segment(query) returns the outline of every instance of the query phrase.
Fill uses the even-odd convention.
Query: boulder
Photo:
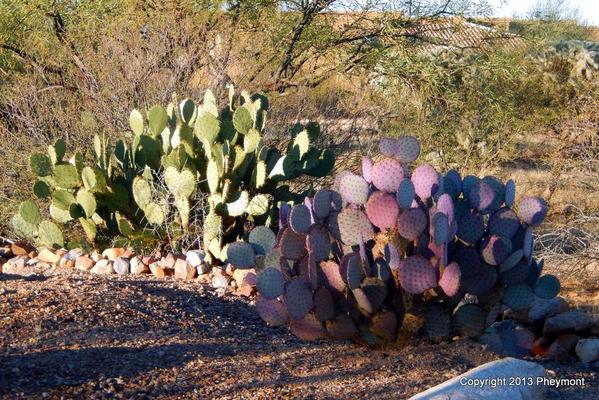
[[[584,362],[590,363],[599,360],[599,338],[588,338],[579,340],[576,346],[575,351],[580,360]]]
[[[249,284],[253,282],[255,283],[256,279],[253,279],[252,276],[255,278],[255,274],[253,269],[236,269],[233,273],[233,278],[237,285],[237,287],[242,287],[247,279]]]
[[[130,270],[132,274],[143,274],[151,272],[147,265],[143,262],[142,257],[138,256],[134,257],[130,260]]]
[[[196,277],[197,273],[196,267],[192,266],[187,260],[183,259],[178,259],[175,263],[174,270],[175,270],[174,274],[176,278],[184,280],[191,280]]]
[[[569,306],[565,299],[560,297],[556,297],[551,299],[544,299],[536,297],[528,311],[528,319],[532,322],[541,320],[569,310]]]
[[[27,256],[18,256],[10,259],[5,263],[4,263],[2,268],[2,272],[6,274],[23,275],[28,275],[28,271],[26,268],[26,262],[28,258]]]
[[[80,249],[73,249],[68,252],[60,259],[59,266],[62,268],[68,268],[70,269],[75,268],[76,260],[78,257],[82,255],[83,251]]]
[[[114,260],[113,264],[113,268],[116,273],[120,275],[124,275],[129,273],[130,271],[130,260],[124,257],[118,257]]]
[[[38,261],[45,262],[51,264],[58,264],[62,256],[58,254],[58,251],[54,253],[51,249],[43,248],[39,253],[37,257]]]
[[[92,273],[99,274],[104,274],[106,275],[115,273],[111,261],[106,259],[101,259],[103,260],[100,260],[95,264],[91,270]]]
[[[554,335],[558,335],[568,333],[580,332],[590,328],[593,322],[588,314],[580,311],[569,311],[567,312],[556,315],[545,320],[543,331],[543,336]]]
[[[570,359],[572,351],[575,347],[580,338],[578,335],[572,334],[564,334],[555,339],[550,346],[545,356],[555,361],[562,362],[568,361]]]
[[[173,269],[177,260],[177,258],[173,253],[169,253],[166,257],[162,258],[161,262],[161,266],[164,268],[169,269]]]
[[[439,400],[443,399],[476,400],[484,399],[495,400],[540,400],[544,398],[544,385],[537,384],[537,380],[545,377],[546,371],[542,366],[536,363],[512,358],[506,358],[484,364],[410,398],[410,400]],[[532,379],[533,384],[510,385],[510,380],[516,377],[522,380]]]
[[[111,261],[114,261],[116,258],[124,256],[127,250],[124,248],[107,248],[109,249],[105,249],[102,253],[102,257],[106,258]]]
[[[89,256],[85,255],[78,256],[75,262],[75,268],[79,270],[85,271],[89,271],[93,268],[95,263]]]
[[[17,241],[13,243],[12,243],[10,247],[12,254],[16,256],[23,255],[23,256],[35,251],[35,248],[31,245],[25,242],[21,241]]]
[[[214,275],[212,279],[212,285],[215,289],[222,288],[228,288],[229,286],[229,278],[223,275]]]
[[[166,272],[164,267],[162,266],[160,260],[149,265],[149,268],[152,274],[158,278],[163,278],[166,276]]]
[[[186,259],[189,264],[195,268],[199,267],[200,265],[204,264],[205,257],[205,253],[201,250],[189,250],[186,254]]]

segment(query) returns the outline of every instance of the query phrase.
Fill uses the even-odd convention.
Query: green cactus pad
[[[306,251],[305,244],[306,236],[304,235],[295,233],[292,229],[287,228],[283,233],[280,240],[279,244],[281,249],[281,253],[284,258],[292,260],[299,260],[305,255]]]
[[[345,208],[337,215],[337,222],[341,239],[346,245],[351,246],[357,245],[360,242],[360,236],[365,243],[374,237],[374,231],[372,225],[365,214],[360,210],[349,208]]]
[[[258,189],[262,188],[266,182],[266,171],[267,167],[265,162],[260,160],[256,164],[255,168],[252,172],[251,183],[250,183],[253,188]]]
[[[33,192],[36,197],[41,199],[46,198],[50,196],[50,188],[46,182],[39,180],[37,181],[36,181],[33,187]]]
[[[164,173],[164,180],[167,187],[172,194],[176,197],[180,197],[187,198],[191,196],[195,189],[196,181],[195,176],[192,171],[185,169],[180,172],[173,167],[168,167]]]
[[[244,141],[243,146],[244,152],[248,154],[255,152],[258,147],[260,146],[261,138],[260,132],[258,130],[251,128],[244,136]]]
[[[12,217],[11,224],[14,231],[17,235],[30,238],[34,237],[37,233],[37,226],[28,223],[24,221],[20,214],[16,214]]]
[[[303,340],[310,341],[316,340],[324,337],[325,333],[324,328],[322,324],[318,319],[314,313],[309,313],[304,317],[300,319],[292,319],[290,322],[290,327],[292,332],[298,337]]]
[[[293,154],[297,159],[301,159],[307,154],[310,149],[310,139],[306,130],[304,130],[295,135],[295,136],[290,144],[289,152]]]
[[[75,203],[76,199],[71,192],[64,190],[55,190],[52,194],[52,204],[61,209],[65,210],[69,210],[71,204]]]
[[[326,320],[326,328],[328,336],[332,339],[337,340],[345,340],[354,338],[357,335],[358,331],[354,323],[350,317],[344,314],[340,314],[333,320]]]
[[[156,105],[151,108],[147,111],[148,119],[148,124],[149,130],[153,137],[158,137],[166,127],[168,123],[168,115],[166,111],[161,105]]]
[[[91,242],[95,241],[95,240],[97,233],[97,228],[96,224],[92,219],[80,218],[79,217],[79,221],[86,235],[87,239]]]
[[[474,304],[465,304],[457,309],[453,316],[453,325],[460,336],[477,337],[484,331],[486,316],[484,311],[478,306]]]
[[[58,139],[54,145],[48,145],[48,154],[53,164],[56,164],[63,161],[66,151],[66,142],[62,139]]]
[[[144,130],[144,119],[142,113],[135,109],[131,111],[129,118],[129,122],[131,130],[132,130],[135,135],[142,135]]]
[[[149,202],[143,209],[145,217],[149,224],[156,225],[161,225],[164,221],[164,214],[162,209],[159,204],[153,202]]]
[[[260,254],[265,255],[271,251],[274,247],[276,243],[276,237],[273,231],[269,228],[265,226],[255,226],[249,234],[248,241],[253,247],[256,254]]]
[[[273,326],[279,326],[283,325],[287,322],[288,318],[288,314],[286,306],[280,301],[275,299],[270,300],[259,294],[257,295],[256,302],[256,309],[259,315],[268,325]]]
[[[245,106],[241,106],[235,110],[233,117],[233,124],[236,131],[241,133],[245,135],[249,130],[253,128],[254,124],[251,112]]]
[[[96,211],[97,203],[94,195],[90,192],[83,188],[81,188],[77,193],[76,199],[77,203],[81,206],[87,218],[91,218],[91,217]]]
[[[557,296],[561,288],[560,282],[558,278],[553,275],[542,275],[537,281],[534,287],[534,293],[539,297],[545,299],[551,299]]]
[[[526,283],[521,283],[516,285],[510,286],[505,289],[502,298],[502,302],[507,306],[512,309],[516,311],[524,310],[528,308],[534,299],[534,294],[532,290]]]
[[[280,270],[272,267],[267,267],[261,271],[258,275],[257,280],[257,289],[259,293],[267,299],[271,300],[276,298],[284,294],[285,290],[285,281],[283,275]]]
[[[19,213],[22,219],[27,223],[36,226],[41,222],[41,216],[40,211],[36,204],[31,201],[26,201],[20,204]]]
[[[143,209],[152,201],[152,197],[150,184],[144,179],[140,177],[135,177],[133,181],[132,188],[133,197],[138,206]]]
[[[134,227],[130,221],[124,217],[120,216],[117,216],[117,223],[119,231],[121,234],[127,237],[130,237],[134,235],[135,231]]]
[[[92,192],[103,192],[106,188],[106,179],[101,171],[94,169],[90,167],[84,167],[81,172],[81,176],[84,187],[88,190]]]
[[[208,113],[204,113],[201,117],[197,118],[195,125],[195,135],[201,140],[205,147],[210,147],[218,138],[221,127],[220,121],[213,115]]]
[[[194,103],[191,99],[184,99],[179,105],[179,112],[182,120],[185,124],[190,125],[193,121],[194,116],[196,112],[196,107]]]
[[[335,307],[333,297],[330,292],[326,287],[320,287],[314,294],[314,305],[315,313],[318,319],[323,322],[327,320],[332,320],[335,316]]]
[[[30,167],[32,171],[35,175],[39,177],[43,177],[52,175],[52,163],[50,159],[47,155],[40,153],[35,153],[30,156]]]
[[[287,282],[284,296],[289,314],[295,320],[301,319],[313,308],[313,301],[312,292],[307,282],[302,279],[303,278],[296,277]]]
[[[232,198],[235,199],[231,202],[225,204],[227,214],[230,216],[235,217],[243,215],[247,210],[249,202],[249,195],[247,191],[243,191],[233,195]]]
[[[41,245],[52,248],[60,248],[64,247],[64,239],[61,231],[59,227],[52,222],[47,220],[43,220],[38,226],[38,240]]]
[[[220,176],[217,164],[214,160],[210,159],[208,162],[206,172],[206,178],[210,192],[214,194],[218,192],[220,184]]]
[[[315,262],[319,262],[329,257],[330,249],[331,249],[329,235],[328,230],[321,226],[315,225],[310,229],[306,239],[307,248],[312,257]]]
[[[253,197],[249,202],[247,206],[247,212],[249,215],[258,216],[264,215],[270,211],[270,202],[267,196],[263,194],[258,194]]]
[[[71,215],[70,208],[65,210],[65,209],[59,207],[54,203],[56,202],[52,202],[50,205],[49,210],[51,218],[55,221],[62,224],[69,222],[74,218]]]
[[[391,311],[383,311],[373,315],[372,320],[372,324],[370,329],[374,334],[383,339],[387,340],[391,340],[395,339],[398,325],[398,319],[395,313]]]
[[[423,327],[423,332],[428,339],[434,342],[439,342],[450,337],[451,331],[451,315],[445,311],[441,305],[435,303],[427,305],[425,315],[425,321]]]
[[[59,164],[54,167],[54,171],[52,176],[57,185],[58,186],[65,189],[69,189],[76,188],[80,183],[79,175],[77,170],[75,166],[70,164]]]
[[[235,268],[244,269],[249,269],[254,267],[255,263],[255,253],[253,247],[249,243],[243,242],[234,242],[228,245],[227,252],[227,262],[231,263]]]
[[[292,209],[289,218],[289,225],[293,231],[299,234],[306,234],[310,228],[311,224],[311,213],[309,209],[306,205],[302,204],[296,204]]]

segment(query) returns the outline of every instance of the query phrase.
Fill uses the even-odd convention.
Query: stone
[[[151,272],[155,277],[160,278],[164,278],[166,275],[165,268],[162,266],[160,260],[149,265],[149,268]]]
[[[90,253],[90,257],[94,262],[98,262],[100,260],[104,258],[97,250],[93,250],[91,254]]]
[[[130,261],[130,270],[132,274],[143,274],[151,272],[147,265],[143,262],[142,257],[138,256],[134,256]]]
[[[103,259],[101,260],[100,260],[95,264],[91,270],[92,273],[106,275],[115,273],[114,272],[114,271],[111,260]]]
[[[536,363],[508,357],[503,359],[484,364],[410,398],[410,400],[439,400],[443,399],[462,400],[477,400],[481,399],[498,400],[539,400],[544,399],[544,385],[536,383],[546,377],[546,369]],[[509,385],[510,378],[526,379],[530,377],[534,384]],[[506,383],[502,384],[504,378]]]
[[[569,310],[569,306],[566,300],[561,297],[557,297],[550,299],[544,299],[536,297],[528,311],[528,319],[532,322],[541,320]]]
[[[26,242],[22,241],[17,241],[13,243],[12,243],[10,247],[12,254],[16,256],[21,255],[29,255],[29,253],[34,252],[36,249],[30,244]]]
[[[144,263],[147,267],[148,266],[156,261],[156,259],[150,256],[142,256],[141,261],[142,259],[143,265]]]
[[[13,257],[13,256],[24,255],[28,254],[29,253],[21,254],[16,254],[11,250],[11,246],[6,245],[0,248],[0,257],[6,258],[9,259]]]
[[[236,295],[241,296],[250,297],[255,293],[256,289],[256,288],[246,284],[239,288],[233,293]]]
[[[212,282],[212,278],[211,274],[208,274],[207,273],[199,275],[197,281],[200,283],[205,284],[209,284]]]
[[[214,275],[212,279],[212,285],[215,289],[222,288],[228,288],[229,286],[229,278],[223,275]]]
[[[113,264],[113,268],[116,273],[120,275],[124,275],[129,273],[130,271],[130,260],[124,257],[118,257],[114,260]]]
[[[102,253],[102,257],[106,258],[111,261],[114,261],[116,258],[121,257],[125,254],[126,250],[125,248],[107,248],[109,249],[105,249]]]
[[[61,256],[56,252],[51,251],[50,249],[45,248],[40,251],[40,252],[37,257],[38,261],[46,262],[50,264],[56,264],[60,262]]]
[[[253,269],[236,269],[233,273],[233,280],[237,283],[237,287],[241,287],[244,283],[244,281],[248,275],[253,274],[251,275],[255,275]]]
[[[543,331],[543,335],[559,335],[564,333],[581,332],[591,327],[592,323],[590,316],[583,312],[579,311],[569,311],[567,312],[556,315],[545,320]]]
[[[166,257],[162,258],[161,263],[162,267],[164,268],[173,269],[175,265],[177,259],[173,253],[169,253]]]
[[[533,342],[533,345],[531,350],[531,354],[534,356],[538,356],[545,357],[549,349],[550,344],[551,346],[551,341],[547,338],[543,336],[541,336]]]
[[[59,249],[54,252],[59,258],[65,257],[64,256],[69,252],[65,249]]]
[[[225,273],[230,276],[233,276],[235,269],[231,264],[227,264],[226,266]]]
[[[89,256],[85,255],[78,256],[75,262],[75,268],[79,270],[85,271],[89,271],[93,268],[95,263]]]
[[[71,269],[75,268],[76,260],[78,257],[82,255],[83,251],[80,249],[72,249],[60,259],[59,266],[62,268],[67,268]]]
[[[197,270],[196,267],[192,266],[187,260],[183,259],[178,259],[175,263],[174,270],[175,270],[174,274],[175,278],[186,280],[191,280],[195,278],[197,274]]]
[[[196,268],[201,265],[204,264],[205,257],[205,253],[201,250],[189,250],[186,254],[186,259],[189,264],[195,268]]]
[[[580,338],[578,335],[572,334],[564,334],[557,337],[549,347],[546,356],[551,359],[558,362],[563,362],[568,361],[571,357],[570,353],[575,347]]]
[[[27,256],[18,256],[10,259],[5,263],[3,265],[2,272],[6,274],[23,275],[27,275],[29,271],[26,268]]]
[[[582,362],[590,363],[599,360],[599,338],[588,338],[584,339],[580,339],[576,345],[575,352]]]

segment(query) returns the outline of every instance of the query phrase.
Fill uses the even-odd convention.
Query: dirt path
[[[220,398],[224,399],[285,398],[405,398],[497,357],[470,340],[438,345],[418,344],[399,349],[371,350],[344,343],[319,342],[311,343],[302,342],[283,328],[269,328],[260,320],[247,300],[234,297],[220,298],[199,284],[141,277],[103,277],[77,272],[52,272],[26,277],[0,274],[0,398]],[[561,366],[543,362],[560,377],[584,377],[588,383],[584,388],[566,387],[549,391],[550,398],[577,399],[599,398],[599,373],[579,363]]]

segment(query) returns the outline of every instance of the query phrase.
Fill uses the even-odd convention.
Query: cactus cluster
[[[119,140],[112,146],[106,139],[95,136],[94,155],[86,157],[78,153],[65,162],[66,144],[61,140],[49,147],[47,154],[33,154],[30,161],[32,171],[38,178],[32,190],[39,198],[51,198],[50,215],[54,222],[41,219],[41,212],[33,202],[25,202],[13,219],[14,230],[22,236],[35,238],[40,244],[51,247],[64,247],[65,241],[58,225],[77,220],[87,235],[88,241],[93,243],[100,230],[109,240],[119,235],[129,241],[141,240],[160,241],[177,239],[173,232],[183,235],[188,232],[190,223],[201,223],[203,234],[202,243],[211,262],[218,263],[226,257],[226,244],[237,241],[248,223],[270,225],[276,218],[276,202],[281,201],[294,201],[297,196],[284,182],[303,175],[324,176],[332,170],[335,158],[330,150],[317,148],[314,144],[320,133],[319,124],[295,125],[290,131],[290,139],[286,153],[265,145],[262,139],[267,118],[268,100],[262,95],[237,94],[230,88],[228,105],[220,109],[212,92],[206,91],[203,102],[197,105],[189,98],[179,102],[176,98],[165,108],[157,105],[144,112],[133,110],[128,118],[133,138]],[[93,157],[95,161],[88,166],[85,161]],[[207,196],[207,206],[198,202]]]
[[[284,203],[281,208],[278,235],[269,230],[267,245],[258,252],[254,239],[229,247],[228,260],[237,268],[256,268],[258,272],[257,312],[271,325],[289,324],[294,333],[305,340],[326,337],[338,339],[351,338],[373,345],[396,338],[406,312],[423,317],[422,334],[435,341],[449,338],[454,334],[480,338],[505,354],[519,354],[523,349],[530,350],[533,341],[513,339],[532,336],[531,332],[511,322],[502,321],[504,316],[527,310],[536,299],[551,299],[560,291],[559,281],[552,275],[541,275],[543,263],[533,257],[533,229],[543,221],[547,212],[547,204],[540,197],[523,197],[516,206],[515,183],[511,180],[505,184],[491,175],[481,178],[470,175],[463,178],[454,169],[442,175],[432,165],[424,164],[409,168],[421,152],[418,141],[410,136],[397,139],[383,139],[380,143],[381,158],[375,161],[364,156],[361,175],[345,170],[336,176],[332,190],[324,189],[292,208]]]

